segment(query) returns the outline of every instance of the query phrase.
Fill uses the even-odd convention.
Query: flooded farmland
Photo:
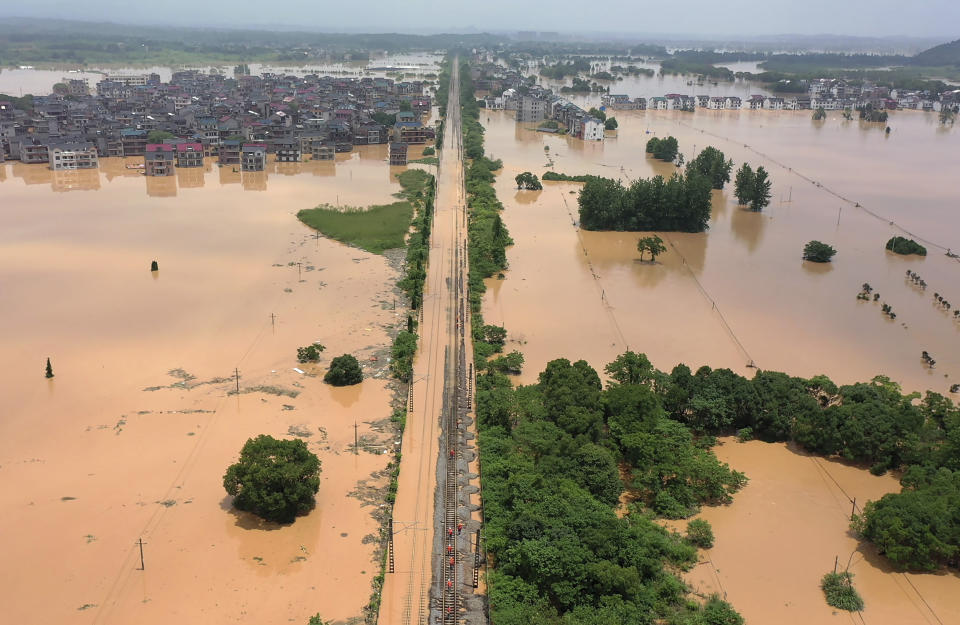
[[[0,164],[0,284],[4,285],[0,391],[5,401],[5,417],[0,423],[0,545],[11,566],[0,575],[6,613],[12,622],[165,623],[171,620],[263,623],[305,622],[313,614],[340,621],[361,615],[379,566],[373,559],[378,526],[375,516],[389,478],[384,474],[393,440],[389,426],[391,392],[387,385],[388,328],[396,322],[393,285],[398,274],[387,259],[316,236],[295,218],[296,211],[322,202],[356,205],[390,202],[399,188],[382,146],[366,146],[331,163],[271,163],[266,172],[239,172],[211,165],[164,179],[147,179],[120,159],[103,159],[100,171],[52,172],[43,165]],[[260,434],[302,438],[323,462],[317,508],[288,527],[270,524],[231,509],[221,478],[247,438]],[[332,356],[352,352],[363,364],[366,379],[360,386],[336,389],[320,381]],[[295,348],[317,340],[327,346],[319,365],[297,365]],[[43,379],[43,364],[49,355],[56,377]],[[144,571],[136,540],[144,539]]]
[[[822,372],[842,384],[886,374],[909,390],[945,391],[960,377],[960,324],[933,300],[934,291],[959,302],[956,259],[945,257],[946,248],[960,248],[960,216],[952,199],[960,192],[960,182],[947,175],[950,155],[960,142],[956,130],[939,128],[934,117],[911,111],[894,114],[889,136],[876,124],[844,121],[833,115],[824,123],[813,123],[808,112],[702,111],[686,116],[670,111],[618,111],[619,135],[604,142],[585,142],[517,126],[509,112],[488,111],[481,115],[487,129],[488,152],[506,163],[496,185],[506,209],[503,217],[517,245],[507,251],[510,267],[503,280],[492,279],[484,311],[489,322],[503,322],[528,359],[523,380],[531,380],[549,359],[559,356],[587,357],[597,369],[628,347],[647,353],[658,368],[669,369],[681,361],[695,368],[703,364],[748,373],[747,364],[809,377]],[[730,187],[714,193],[712,221],[708,233],[666,233],[668,251],[654,264],[640,263],[635,248],[639,233],[586,232],[576,229],[578,183],[546,183],[543,191],[516,191],[513,177],[521,171],[593,174],[624,180],[672,173],[677,168],[644,155],[647,138],[674,135],[687,156],[713,144],[739,164],[745,161],[768,168],[773,181],[771,206],[759,214],[738,208]],[[927,257],[893,255],[884,249],[885,241],[906,231],[929,247]],[[839,250],[832,264],[820,265],[801,261],[802,246],[811,239],[823,240]],[[857,301],[855,296],[866,281],[882,296],[878,303]],[[905,278],[908,269],[921,274],[929,286],[925,292]],[[920,357],[923,350],[937,354],[935,370],[925,366]],[[887,302],[897,314],[895,322],[880,313],[880,303]]]
[[[489,280],[483,308],[486,323],[505,324],[511,349],[519,349],[527,358],[519,382],[534,382],[548,360],[560,357],[587,359],[598,371],[626,348],[646,353],[657,368],[668,370],[678,363],[727,367],[750,377],[754,366],[808,377],[824,372],[840,385],[887,374],[909,391],[932,389],[947,395],[960,376],[960,324],[932,299],[935,292],[960,302],[960,264],[944,252],[960,248],[960,217],[955,203],[960,187],[950,160],[960,144],[958,130],[938,126],[935,115],[904,111],[891,115],[889,135],[882,125],[843,120],[837,112],[821,123],[812,122],[810,112],[698,111],[694,115],[668,111],[613,111],[620,129],[603,143],[585,142],[516,125],[511,112],[482,111],[488,154],[505,162],[495,184],[514,245],[507,250],[509,270]],[[867,470],[809,456],[786,446],[728,440],[716,450],[721,460],[746,473],[751,481],[729,506],[704,509],[702,516],[712,523],[717,542],[686,579],[699,592],[724,594],[750,623],[800,624],[848,621],[885,624],[954,622],[960,619],[960,581],[955,573],[902,575],[847,531],[852,497],[862,503],[900,489],[896,476],[874,477]],[[649,137],[674,135],[687,159],[712,144],[734,160],[767,167],[773,180],[772,204],[760,214],[738,208],[731,188],[714,192],[712,217],[708,233],[661,233],[668,249],[655,263],[640,263],[635,245],[642,233],[582,231],[578,229],[577,183],[545,182],[543,191],[518,191],[512,178],[522,171],[598,175],[623,180],[670,174],[677,168],[646,156],[644,146]],[[836,558],[849,565],[867,607],[861,616],[838,613],[825,604],[818,582]],[[839,250],[832,264],[822,265],[802,261],[801,249],[811,238],[825,241]],[[928,257],[896,256],[883,246],[894,235],[912,236],[928,247]],[[865,281],[882,295],[877,303],[855,299]],[[905,278],[908,269],[919,273],[929,285],[925,292]],[[923,350],[938,354],[935,370],[923,365]],[[892,305],[897,320],[881,315],[881,303]],[[581,106],[600,104],[597,98],[575,98]],[[663,94],[647,90],[630,96]]]

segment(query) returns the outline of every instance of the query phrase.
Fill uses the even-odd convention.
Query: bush
[[[396,337],[392,347],[392,353],[391,370],[394,376],[404,381],[409,381],[412,373],[413,360],[417,347],[417,335],[408,331],[400,331]]]
[[[423,149],[422,156],[430,156],[435,155],[436,151],[434,147],[427,147]]]
[[[714,537],[711,525],[706,520],[700,519],[694,519],[689,522],[687,526],[687,540],[696,546],[707,549],[712,547],[714,543]]]
[[[678,151],[678,144],[677,139],[672,136],[661,139],[654,137],[649,140],[646,146],[646,152],[651,154],[657,159],[668,162],[672,162],[676,159]]]
[[[326,348],[322,345],[316,343],[303,347],[297,348],[297,359],[299,363],[315,362],[319,361],[320,353]]]
[[[828,605],[848,611],[861,611],[865,606],[862,598],[852,585],[853,574],[848,572],[828,573],[821,579],[821,587],[824,593]]]
[[[803,259],[815,262],[823,263],[831,261],[832,257],[836,254],[836,250],[829,245],[816,240],[812,240],[805,245],[803,252]]]
[[[335,386],[342,386],[358,384],[362,381],[362,372],[359,363],[355,357],[349,354],[344,354],[334,358],[331,362],[330,368],[324,378],[324,382],[328,383]]]
[[[753,431],[751,427],[745,427],[737,430],[737,439],[741,442],[745,442],[753,439]]]
[[[238,509],[252,512],[267,520],[282,523],[292,522],[296,516],[308,512],[315,504],[314,497],[319,487],[320,460],[310,452],[302,440],[279,440],[267,435],[261,435],[253,439],[248,439],[241,451],[239,462],[230,466],[224,475],[223,484],[227,493],[234,497],[233,505]]]
[[[914,254],[926,256],[927,252],[926,248],[913,240],[898,236],[896,236],[887,241],[886,249],[898,254],[905,255]]]

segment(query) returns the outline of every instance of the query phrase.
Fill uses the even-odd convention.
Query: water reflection
[[[52,172],[51,189],[56,192],[64,192],[78,190],[95,190],[100,188],[100,178],[99,171],[94,169],[86,169],[82,170],[60,170]]]
[[[152,176],[144,176],[146,187],[147,195],[151,197],[175,197],[177,194],[177,181],[175,176],[162,176],[158,177]]]
[[[752,254],[759,244],[768,223],[772,218],[772,216],[739,207],[735,207],[732,211],[730,222],[730,228],[737,240],[744,242],[748,251]]]

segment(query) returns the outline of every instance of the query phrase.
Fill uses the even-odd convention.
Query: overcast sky
[[[609,0],[599,3],[570,0],[531,1],[501,0],[280,0],[273,2],[242,0],[161,0],[153,3],[140,0],[1,0],[0,16],[47,17],[123,23],[144,23],[205,26],[299,26],[305,29],[329,31],[410,32],[449,30],[523,30],[573,32],[603,32],[716,35],[811,34],[843,34],[863,36],[934,36],[948,40],[960,38],[960,0],[719,0]]]

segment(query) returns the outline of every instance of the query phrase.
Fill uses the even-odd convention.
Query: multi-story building
[[[237,165],[241,163],[242,151],[242,141],[232,139],[223,141],[219,149],[218,156],[219,163],[225,165]]]
[[[428,136],[427,130],[421,122],[397,122],[394,127],[394,140],[410,144],[421,144],[426,143]]]
[[[145,146],[144,163],[144,171],[147,176],[172,176],[174,173],[174,146],[169,144],[149,144]]]
[[[266,144],[254,143],[251,143],[242,145],[241,166],[243,171],[264,171],[266,166],[267,150]]]
[[[178,168],[203,167],[204,149],[202,143],[175,143],[176,159],[176,165]]]
[[[315,142],[311,144],[311,159],[314,160],[333,161],[335,158],[335,147],[332,145],[320,142]]]
[[[533,123],[541,121],[546,118],[547,101],[543,99],[531,96],[521,96],[517,110],[516,119],[517,123]]]
[[[49,158],[50,168],[54,170],[95,169],[99,166],[98,155],[95,145],[89,142],[75,142],[73,143],[57,143],[49,145]]]
[[[390,143],[389,152],[389,164],[392,166],[405,166],[408,162],[408,144],[401,142],[395,141]]]
[[[299,141],[292,139],[280,139],[273,142],[277,162],[299,162],[301,159],[301,150]]]
[[[20,146],[20,160],[24,163],[32,164],[49,163],[49,150],[47,145],[36,140],[22,140]]]

